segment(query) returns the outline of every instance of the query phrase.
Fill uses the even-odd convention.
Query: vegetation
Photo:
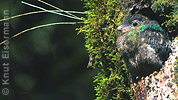
[[[116,29],[122,22],[125,17],[129,14],[130,10],[135,4],[143,3],[150,5],[152,4],[151,8],[154,12],[154,13],[159,15],[160,16],[164,17],[164,21],[157,20],[161,25],[164,29],[168,31],[170,36],[176,36],[177,34],[172,32],[176,32],[178,27],[178,3],[174,0],[151,0],[147,2],[144,2],[144,0],[83,0],[87,9],[90,9],[86,12],[88,12],[87,18],[82,18],[86,21],[85,22],[83,26],[77,29],[81,33],[85,35],[86,43],[85,47],[86,46],[91,59],[92,59],[92,65],[89,66],[91,66],[98,71],[98,73],[94,78],[94,84],[96,92],[96,100],[122,99],[127,100],[132,98],[132,92],[131,92],[129,76],[125,65],[123,61],[122,63],[122,58],[120,53],[116,46],[116,42],[118,35],[120,35],[118,31]]]
[[[165,26],[170,33],[176,31],[178,27],[178,2],[175,0],[158,0],[156,1],[155,1],[153,5],[153,9],[155,12],[159,12],[160,14],[160,16],[162,16],[166,17],[167,20],[162,23],[162,26]]]
[[[168,32],[170,37],[174,37],[177,36],[178,30],[178,2],[175,0],[83,0],[86,9],[88,9],[86,18],[84,18],[84,25],[77,29],[79,34],[85,34],[85,45],[90,56],[90,63],[89,67],[94,68],[98,73],[94,78],[94,88],[96,92],[96,100],[111,100],[109,99],[127,100],[132,99],[132,95],[131,84],[126,66],[122,60],[122,57],[116,45],[117,37],[121,34],[116,30],[119,25],[121,25],[124,19],[132,10],[134,6],[140,6],[141,8],[145,8],[150,7],[143,4],[151,5],[150,9],[156,14],[162,18],[157,20],[163,28]],[[35,69],[37,73],[45,73],[43,74],[39,74],[39,79],[43,79],[45,84],[47,79],[51,79],[52,76],[63,76],[63,72],[65,72],[67,66],[72,67],[77,66],[82,64],[76,64],[76,59],[80,58],[81,53],[74,53],[71,59],[63,60],[67,55],[60,56],[66,51],[70,49],[71,50],[66,53],[70,54],[71,51],[74,51],[71,43],[77,45],[81,42],[74,42],[75,39],[64,39],[64,36],[62,37],[63,34],[59,34],[60,39],[56,37],[53,43],[50,42],[52,35],[48,30],[46,36],[42,30],[38,36],[36,34],[32,34],[33,39],[27,39],[31,42],[22,44],[26,47],[22,50],[27,52],[26,53],[18,51],[18,45],[14,45],[14,49],[11,50],[17,55],[13,59],[19,60],[19,64],[25,61],[26,66],[30,69],[30,68]],[[22,77],[25,74],[21,74],[14,77],[15,84],[25,90],[30,90],[35,86],[35,82],[39,80],[28,76]],[[40,56],[35,58],[35,65],[33,61],[29,52],[34,52]],[[57,47],[64,46],[60,41],[70,41],[66,47],[55,49]],[[75,75],[80,70],[76,69],[72,69],[69,76]],[[66,28],[62,28],[55,32],[57,35],[59,31],[71,31],[71,29]],[[50,55],[56,54],[57,51],[59,53],[60,57],[49,58]],[[22,85],[23,79],[31,84],[26,87]],[[55,17],[49,17],[44,20],[55,19],[60,19]],[[31,23],[26,20],[20,27],[20,28],[26,25],[26,22]],[[42,19],[39,20],[34,18],[33,21],[39,23]],[[43,66],[39,68],[39,64],[36,62],[42,62]],[[175,67],[175,72],[178,73],[178,67]],[[50,72],[45,66],[50,66]],[[71,65],[68,65],[68,61],[72,61]],[[20,7],[14,10],[19,12]],[[38,44],[40,40],[44,45]],[[43,55],[47,55],[47,59],[46,57],[45,61]],[[63,66],[58,71],[58,66]],[[76,51],[81,50],[78,46]],[[67,65],[62,64],[67,61]],[[20,59],[19,57],[20,53],[22,55]],[[22,58],[28,58],[26,61]],[[176,73],[175,78],[177,78],[178,76]],[[61,90],[62,86],[57,89]],[[59,59],[63,61],[63,62],[59,62]],[[21,65],[23,69],[25,65]],[[49,72],[49,76],[45,74]],[[72,36],[71,34],[65,37]],[[27,81],[28,80],[36,80],[34,81]],[[29,44],[36,44],[32,46]],[[56,84],[62,83],[61,81]],[[49,30],[55,30],[50,28]],[[54,51],[51,54],[50,51]],[[43,75],[46,75],[45,79]],[[74,88],[69,90],[75,90]],[[145,10],[146,14],[148,12]],[[32,50],[27,50],[31,48]],[[25,69],[21,71],[24,72]],[[57,93],[53,95],[58,95]],[[52,47],[51,45],[55,45]],[[64,50],[60,49],[63,48]],[[37,59],[40,58],[41,60]],[[75,57],[78,56],[78,58]],[[13,96],[10,97],[13,98]],[[23,97],[26,98],[26,96]]]
[[[118,51],[116,47],[116,43],[117,37],[119,33],[116,29],[121,23],[127,12],[126,10],[122,10],[122,5],[125,3],[119,0],[84,0],[85,4],[85,7],[89,9],[87,18],[83,18],[85,19],[85,25],[82,27],[78,29],[80,34],[81,33],[85,34],[86,44],[87,49],[93,59],[92,65],[94,69],[97,69],[98,73],[99,74],[94,77],[95,78],[94,82],[95,86],[96,94],[97,97],[96,100],[117,99],[130,99],[131,95],[130,83],[129,82],[128,78],[128,74],[125,66],[121,59],[121,55]]]

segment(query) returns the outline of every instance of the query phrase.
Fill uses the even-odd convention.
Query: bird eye
[[[138,25],[138,24],[139,23],[135,22],[132,24],[134,27]]]
[[[135,27],[142,24],[142,21],[136,21],[132,23],[132,27],[133,26]]]

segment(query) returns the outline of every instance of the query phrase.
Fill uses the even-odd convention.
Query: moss
[[[86,8],[88,9],[87,13],[87,18],[82,18],[85,20],[84,25],[77,29],[79,33],[84,34],[85,36],[86,41],[86,45],[85,45],[89,54],[92,55],[92,65],[94,69],[98,71],[98,73],[94,78],[94,86],[96,93],[96,100],[104,100],[115,99],[122,100],[120,99],[128,100],[132,98],[132,95],[130,86],[130,82],[128,72],[125,65],[122,61],[121,55],[116,46],[116,41],[118,36],[120,35],[118,31],[116,30],[118,26],[122,24],[123,19],[129,14],[129,10],[134,4],[135,3],[140,4],[138,3],[145,0],[83,0]],[[151,0],[151,2],[145,2],[148,3],[153,3],[152,8],[155,12],[158,12],[160,16],[165,16],[166,18],[167,19],[162,22],[162,26],[166,27],[169,32],[171,32],[176,31],[178,24],[177,26],[178,16],[178,11],[177,13],[178,6],[177,2],[175,0],[169,1],[171,0]],[[149,27],[144,27],[139,31],[143,31],[147,28],[152,28],[151,26]],[[156,27],[158,31],[162,31],[162,27]],[[169,8],[171,8],[171,12],[170,10]]]
[[[162,16],[166,17],[166,19],[162,24],[162,26],[165,26],[170,33],[176,31],[178,28],[178,2],[175,0],[156,0],[153,5],[152,7],[154,11],[159,13],[160,16]]]
[[[97,70],[99,74],[94,77],[94,86],[96,93],[96,100],[117,99],[127,99],[127,100],[131,98],[131,93],[130,86],[128,78],[128,74],[126,68],[124,64],[121,60],[121,55],[117,50],[116,45],[116,41],[119,34],[117,30],[116,29],[122,22],[123,18],[127,15],[127,11],[122,10],[122,6],[125,3],[120,0],[84,0],[85,4],[85,7],[89,9],[88,12],[87,18],[84,18],[85,22],[84,26],[81,27],[77,29],[81,33],[85,35],[86,43],[85,47],[86,46],[89,53],[92,54],[93,60],[92,64],[93,68]]]

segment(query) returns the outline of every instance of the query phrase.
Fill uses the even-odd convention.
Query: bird
[[[123,24],[118,27],[116,31],[120,31],[118,38],[116,43],[118,51],[120,52],[125,63],[131,78],[133,82],[137,82],[141,77],[145,77],[154,72],[155,71],[159,71],[162,66],[168,57],[171,50],[170,47],[170,42],[168,37],[168,33],[160,26],[156,20],[152,20],[147,17],[148,16],[144,16],[141,14],[135,14],[131,15],[131,14],[124,19]]]

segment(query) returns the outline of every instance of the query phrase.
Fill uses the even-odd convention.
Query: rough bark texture
[[[163,66],[159,72],[155,72],[149,76],[148,76],[144,78],[136,84],[134,84],[133,83],[132,88],[134,92],[134,99],[139,100],[178,100],[178,87],[176,82],[178,81],[177,73],[176,73],[178,65],[177,66],[178,52],[178,37],[176,37],[172,43],[171,45],[172,53],[171,52],[167,61],[166,61],[164,66]]]

